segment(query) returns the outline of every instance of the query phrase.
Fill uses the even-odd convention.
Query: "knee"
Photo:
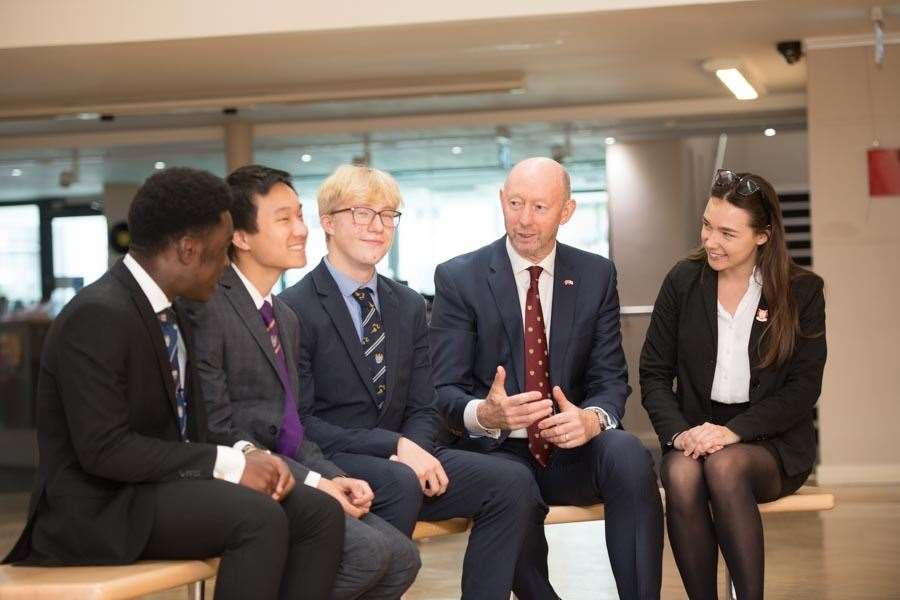
[[[253,494],[256,496],[252,505],[242,512],[239,519],[234,524],[232,540],[233,545],[239,546],[253,539],[260,539],[273,546],[287,548],[289,527],[288,518],[284,511],[278,503],[267,496]]]
[[[732,496],[744,492],[751,493],[749,483],[744,475],[745,468],[739,457],[730,455],[726,449],[712,454],[706,457],[703,467],[704,476],[711,496]]]
[[[517,507],[524,512],[529,512],[537,508],[546,509],[538,486],[530,469],[520,463],[504,460],[498,460],[498,465],[492,476],[493,486],[492,497],[497,500],[503,501]]]
[[[386,494],[390,496],[394,496],[399,500],[405,503],[414,503],[417,505],[421,505],[423,495],[421,486],[418,478],[412,468],[402,463],[395,461],[390,461],[389,465],[390,479],[389,490],[380,490],[379,493]]]
[[[394,572],[404,572],[408,573],[408,580],[410,584],[414,581],[422,565],[420,554],[417,544],[407,537],[401,534],[393,537],[396,538],[393,549],[391,565]]]
[[[672,451],[664,457],[660,471],[660,475],[666,494],[667,504],[676,507],[697,498],[702,497],[705,486],[702,464],[698,460],[685,456],[677,451]]]
[[[615,478],[624,481],[644,482],[650,477],[655,482],[656,478],[651,455],[638,438],[630,433],[620,430],[615,429],[606,431],[591,440],[590,449],[597,468],[601,471],[609,469]]]
[[[311,489],[301,502],[299,498],[289,504],[287,500],[283,505],[288,514],[292,526],[292,531],[305,536],[312,532],[330,538],[343,539],[345,528],[345,520],[343,510],[338,501],[329,495],[316,489]]]

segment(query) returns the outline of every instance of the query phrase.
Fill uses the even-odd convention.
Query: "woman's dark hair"
[[[756,234],[765,233],[768,237],[767,241],[757,248],[756,265],[762,276],[763,284],[763,294],[768,304],[768,324],[760,339],[761,360],[759,364],[760,368],[772,365],[781,366],[789,360],[794,350],[798,336],[811,333],[800,331],[799,310],[793,297],[791,284],[798,277],[816,275],[794,263],[788,251],[779,199],[772,185],[759,175],[748,173],[736,173],[730,185],[713,185],[710,195],[726,201],[749,214],[751,227]],[[706,251],[702,244],[688,256],[690,260],[707,261]]]
[[[153,256],[167,247],[169,243],[187,234],[202,235],[221,221],[222,213],[230,209],[232,196],[229,188],[222,179],[206,171],[181,167],[172,167],[160,171],[147,178],[137,192],[130,206],[128,216],[128,227],[131,237],[130,249],[143,256]]]
[[[282,183],[294,190],[291,177],[288,172],[260,165],[247,165],[237,169],[227,176],[226,181],[232,191],[233,201],[230,210],[235,230],[239,230],[254,234],[258,231],[257,216],[257,206],[254,199],[257,195],[264,196],[278,183]],[[233,259],[234,245],[229,247],[229,254]]]

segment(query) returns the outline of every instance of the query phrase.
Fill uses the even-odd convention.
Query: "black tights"
[[[719,546],[731,574],[739,600],[754,600],[763,598],[764,559],[764,544],[762,524],[757,503],[776,499],[781,491],[781,480],[777,462],[770,452],[761,446],[737,443],[698,460],[685,456],[678,450],[667,452],[662,461],[661,477],[666,493],[667,529],[677,565],[690,600],[715,600],[717,596],[717,563]]]

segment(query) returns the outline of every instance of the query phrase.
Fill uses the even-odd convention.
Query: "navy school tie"
[[[386,395],[386,373],[387,367],[385,357],[386,339],[382,321],[374,301],[371,288],[365,287],[357,290],[352,294],[359,304],[362,323],[362,334],[361,343],[364,357],[369,367],[378,409],[382,409]]]
[[[181,374],[178,343],[179,337],[176,315],[173,308],[169,307],[157,313],[162,331],[174,383],[179,433],[182,440],[187,441],[187,410],[186,393],[181,381]]]

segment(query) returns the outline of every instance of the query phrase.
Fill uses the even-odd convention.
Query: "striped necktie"
[[[386,373],[387,367],[385,357],[385,334],[381,317],[373,299],[372,291],[368,286],[354,291],[353,296],[359,304],[362,323],[362,335],[361,342],[364,358],[369,366],[371,377],[375,392],[378,409],[382,409],[386,395]]]
[[[160,324],[171,368],[171,372],[174,382],[176,405],[179,433],[182,440],[187,441],[187,408],[186,393],[181,381],[181,372],[178,347],[179,333],[175,311],[169,307],[156,314]]]

